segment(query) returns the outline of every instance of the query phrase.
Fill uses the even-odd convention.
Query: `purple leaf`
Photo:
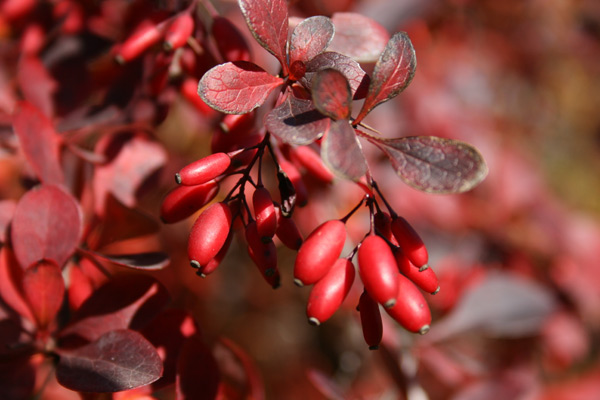
[[[383,50],[390,36],[386,29],[372,19],[356,13],[347,12],[333,13],[332,20],[335,30],[335,35],[330,45],[328,50],[341,53],[359,62],[375,62]]]
[[[22,268],[26,268],[34,263],[44,259],[52,260],[61,267],[72,254],[79,242],[82,229],[82,214],[77,200],[71,195],[56,186],[48,185],[42,185],[26,193],[20,200],[17,206],[13,217],[11,233],[13,246],[16,257]]]
[[[434,137],[419,136],[417,137],[404,137],[396,139],[381,139],[373,137],[367,137],[370,141],[378,146],[389,158],[395,171],[405,183],[421,191],[432,193],[460,193],[470,190],[481,182],[487,174],[487,167],[480,153],[473,147],[465,143],[450,139]]]
[[[144,270],[159,270],[164,268],[169,264],[170,260],[167,254],[160,252],[154,252],[131,254],[121,254],[115,255],[103,254],[95,252],[90,252],[97,259],[108,261],[117,265],[130,268]]]
[[[321,152],[321,156],[325,164],[337,175],[347,179],[357,180],[365,174],[367,170],[367,165],[359,142],[353,129],[347,120],[339,120],[337,121],[331,121],[329,128],[325,134],[322,144]]]
[[[321,137],[327,128],[328,124],[328,119],[314,108],[313,103],[309,100],[299,99],[290,94],[283,103],[269,113],[265,119],[265,125],[268,131],[277,136],[285,142],[296,145],[303,145],[311,143]]]
[[[329,68],[335,69],[343,74],[349,82],[354,99],[364,98],[367,92],[370,80],[369,76],[365,72],[356,61],[339,53],[333,52],[325,52],[318,55],[306,63],[306,72],[304,77],[300,82],[307,88],[312,88],[312,80],[316,72]]]
[[[199,82],[198,93],[204,102],[220,112],[232,114],[245,114],[260,106],[264,103],[271,92],[283,83],[283,79],[271,75],[258,66],[250,62],[242,61],[219,64],[206,72]]]
[[[334,35],[334,27],[331,21],[328,17],[320,16],[314,16],[304,20],[294,28],[290,41],[289,58],[290,56],[290,64],[296,61],[301,61],[305,63],[313,58],[327,49]]]
[[[139,333],[129,330],[114,330],[106,333],[92,343],[70,351],[59,351],[60,358],[56,370],[56,376],[59,383],[72,390],[84,392],[115,392],[131,389],[149,384],[157,380],[161,377],[163,370],[162,362],[155,348]]]
[[[286,45],[288,37],[288,8],[286,0],[238,0],[239,6],[251,32],[260,45],[275,56],[279,61],[286,72],[287,65],[286,54]]]
[[[366,98],[362,108],[355,122],[357,124],[376,106],[396,96],[407,87],[414,75],[416,67],[416,58],[414,49],[411,42],[406,33],[400,32],[391,37],[375,66]]]
[[[346,120],[350,117],[352,100],[351,90],[348,81],[342,73],[334,69],[325,69],[316,73],[312,81],[312,97],[314,105],[322,114],[326,115],[335,120]]]

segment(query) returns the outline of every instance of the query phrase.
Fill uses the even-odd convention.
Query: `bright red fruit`
[[[399,274],[398,277],[399,289],[396,304],[394,307],[386,309],[387,313],[403,327],[407,330],[416,333],[424,334],[428,332],[430,328],[431,318],[430,310],[421,291],[407,278]]]
[[[190,236],[188,242],[188,256],[192,265],[197,268],[207,264],[212,259],[216,256],[225,243],[229,232],[232,219],[231,212],[228,206],[223,203],[215,203],[202,212],[191,229]]]
[[[253,194],[253,204],[256,221],[256,226],[258,234],[262,241],[266,242],[270,241],[275,234],[277,226],[277,219],[274,205],[270,193],[265,187],[262,186],[257,188]]]
[[[330,220],[322,224],[311,233],[300,248],[295,262],[294,271],[294,281],[297,285],[301,286],[315,283],[323,277],[330,269],[335,261],[340,255],[346,239],[346,230],[345,225],[342,221],[336,220]]]
[[[355,278],[355,270],[353,265],[347,258],[337,260],[326,275],[315,284],[310,293],[307,306],[307,315],[311,324],[318,325],[330,318],[341,305],[350,290]]]
[[[400,248],[395,253],[395,257],[397,262],[398,268],[400,272],[420,288],[426,292],[433,294],[437,293],[440,289],[438,279],[434,271],[430,267],[423,270],[421,270],[413,265],[404,254]]]
[[[178,184],[187,185],[198,185],[209,181],[217,177],[226,171],[231,162],[231,158],[226,153],[215,153],[189,164],[185,167],[175,174],[175,179]]]
[[[203,278],[215,271],[221,263],[225,257],[227,253],[233,236],[230,231],[230,233],[227,237],[225,242],[215,257],[210,260],[206,265],[201,265],[196,273]]]
[[[298,146],[292,150],[292,157],[313,176],[325,183],[330,183],[334,180],[334,175],[324,164],[319,154],[308,146]]]
[[[295,190],[296,194],[296,202],[299,206],[303,206],[307,204],[308,198],[308,193],[305,185],[302,179],[300,172],[296,166],[281,156],[278,160],[280,166],[283,170],[291,182]]]
[[[194,21],[192,15],[185,13],[175,19],[166,30],[164,41],[164,46],[166,50],[171,51],[185,45],[188,38],[192,35],[194,28]]]
[[[394,245],[398,245],[397,241],[393,235],[391,228],[391,223],[392,219],[388,213],[381,211],[374,213],[374,222],[377,233],[386,239]]]
[[[117,48],[115,58],[118,63],[123,64],[136,58],[153,45],[159,42],[163,35],[163,31],[152,21],[145,21]]]
[[[379,236],[371,235],[364,239],[358,250],[358,260],[360,277],[366,289],[373,298],[373,299],[387,308],[395,306],[398,290],[398,268],[393,254],[387,242]]]
[[[398,216],[393,219],[391,225],[391,229],[403,252],[413,264],[419,268],[427,264],[428,260],[428,252],[421,238],[411,225],[402,217]]]
[[[383,326],[378,303],[369,295],[369,293],[365,290],[360,297],[358,308],[360,315],[363,334],[365,341],[371,350],[376,350],[381,342],[383,334]]]
[[[285,246],[293,250],[298,250],[301,246],[303,242],[303,239],[293,219],[291,218],[287,218],[283,216],[279,207],[277,207],[276,210],[277,220],[277,224],[276,235],[281,241]]]
[[[160,215],[161,220],[165,223],[176,223],[190,216],[195,212],[206,205],[217,195],[219,188],[218,183],[212,180],[202,184],[194,186],[177,186],[166,195],[161,204]]]
[[[272,240],[270,240],[265,243],[258,234],[257,226],[255,221],[250,221],[246,227],[245,235],[248,245],[248,252],[251,258],[259,270],[264,279],[274,288],[278,288],[280,281],[279,272],[277,268],[277,256],[276,247]]]

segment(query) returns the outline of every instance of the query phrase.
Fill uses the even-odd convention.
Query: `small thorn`
[[[439,285],[435,291],[430,294],[434,295],[437,294],[440,290],[441,288]]]
[[[317,318],[311,317],[308,321],[311,325],[315,326],[319,326],[321,323]]]
[[[179,173],[175,173],[175,180],[177,184],[181,184],[181,178]]]
[[[198,269],[202,266],[200,264],[199,262],[195,260],[191,260],[190,263],[193,268]]]
[[[396,299],[395,298],[387,301],[383,304],[384,308],[389,308],[387,309],[394,307],[396,303]]]
[[[369,346],[369,350],[377,350],[379,349],[379,345],[371,345],[373,346]]]
[[[430,267],[428,266],[430,265],[426,264],[424,265],[419,268],[419,272],[422,272],[428,269]]]
[[[425,326],[421,327],[418,333],[422,335],[426,334],[430,329],[430,325],[423,325]]]
[[[294,279],[294,283],[299,287],[303,287],[304,285],[304,283],[299,279]]]

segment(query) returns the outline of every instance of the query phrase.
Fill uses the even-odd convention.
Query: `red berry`
[[[296,203],[301,207],[307,204],[308,198],[308,193],[299,170],[296,167],[296,166],[281,156],[278,161],[282,169],[285,173],[292,184],[295,190],[296,194]]]
[[[165,49],[169,51],[179,48],[185,45],[189,37],[193,34],[194,26],[194,21],[192,16],[188,13],[184,13],[173,20],[167,29],[165,34],[164,45]]]
[[[308,146],[298,146],[291,151],[291,155],[297,163],[301,165],[309,173],[318,179],[325,183],[330,183],[334,180],[334,175],[324,164],[319,154]]]
[[[128,62],[136,58],[149,48],[158,42],[163,35],[163,31],[158,28],[157,24],[152,21],[148,20],[141,23],[135,30],[116,50],[115,59],[121,64]]]
[[[206,265],[201,265],[197,270],[196,274],[204,278],[205,277],[215,271],[222,261],[226,255],[228,250],[233,236],[231,230],[224,244],[215,257],[210,260]]]
[[[227,18],[219,17],[215,17],[212,26],[212,33],[219,52],[225,61],[250,61],[250,50],[244,37],[236,27]]]
[[[373,298],[373,299],[387,308],[394,306],[398,292],[398,268],[393,254],[387,242],[379,236],[371,235],[364,239],[359,248],[358,253],[358,261],[360,277],[366,289]]]
[[[395,306],[387,309],[386,312],[403,327],[407,330],[416,333],[424,334],[428,332],[430,328],[431,318],[430,310],[421,291],[407,278],[400,274],[398,275],[399,289],[397,299]]]
[[[265,187],[261,186],[256,189],[253,195],[253,203],[254,213],[256,220],[256,227],[261,240],[269,242],[275,234],[277,226],[277,219],[274,205],[270,193]]]
[[[280,282],[279,273],[277,266],[277,256],[276,247],[272,240],[270,240],[266,243],[261,240],[257,230],[257,226],[255,221],[250,221],[246,227],[245,235],[248,246],[248,252],[251,258],[259,270],[264,279],[274,288],[278,287]]]
[[[326,275],[315,284],[310,293],[307,306],[307,314],[310,324],[319,325],[329,319],[341,305],[350,290],[355,278],[355,270],[353,265],[348,259],[344,258],[336,261]]]
[[[360,314],[362,331],[365,341],[371,350],[376,350],[381,342],[383,334],[383,326],[378,303],[369,295],[369,293],[365,290],[360,297],[358,309]]]
[[[183,98],[191,104],[197,110],[203,115],[209,117],[216,114],[217,112],[205,103],[200,97],[197,92],[198,84],[198,80],[194,78],[186,78],[182,83],[180,87],[180,91]]]
[[[218,183],[212,180],[202,184],[194,186],[178,186],[169,192],[163,200],[160,211],[160,217],[164,223],[176,223],[188,217],[211,201],[217,195],[219,188]]]
[[[189,164],[181,170],[175,175],[176,183],[184,185],[198,185],[204,183],[217,177],[226,171],[231,162],[231,158],[226,153],[215,153]]]
[[[276,207],[277,223],[276,235],[281,241],[285,246],[293,250],[298,250],[301,246],[303,242],[303,239],[293,219],[284,217],[279,207]]]
[[[392,231],[401,248],[404,253],[413,264],[418,267],[421,267],[427,264],[428,260],[428,252],[421,238],[410,224],[402,217],[395,217],[391,224]]]
[[[374,213],[374,222],[377,233],[386,239],[394,245],[399,245],[393,235],[391,228],[391,223],[392,219],[388,213],[382,211]]]
[[[335,261],[340,255],[346,239],[346,231],[345,224],[338,220],[330,220],[322,224],[313,231],[304,242],[300,248],[295,262],[294,271],[294,281],[297,285],[301,286],[314,283],[321,279],[330,269]]]
[[[207,264],[212,259],[216,256],[225,243],[230,230],[231,221],[232,219],[229,207],[223,203],[215,203],[202,212],[197,219],[191,229],[190,236],[188,242],[188,255],[192,265],[197,268]]]
[[[426,292],[433,294],[437,293],[439,290],[439,284],[438,279],[434,271],[429,267],[423,270],[421,270],[417,267],[413,265],[403,253],[401,249],[395,251],[395,256],[399,271],[420,288]]]

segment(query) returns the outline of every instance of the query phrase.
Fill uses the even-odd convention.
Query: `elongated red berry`
[[[175,179],[178,184],[187,185],[198,185],[214,179],[226,171],[231,162],[231,158],[225,153],[215,153],[189,164],[185,167],[175,174]]]
[[[277,266],[277,256],[276,247],[272,240],[265,243],[258,234],[256,223],[255,221],[250,221],[246,227],[245,231],[245,235],[248,246],[248,252],[251,258],[259,270],[264,279],[274,288],[279,287],[279,272]]]
[[[167,51],[171,51],[185,45],[188,38],[192,35],[194,28],[194,21],[192,15],[185,13],[174,19],[167,29],[164,38],[164,46]]]
[[[378,303],[372,298],[365,289],[360,297],[358,308],[360,314],[362,331],[365,341],[371,350],[376,350],[381,342],[383,334],[383,326]]]
[[[419,268],[427,264],[428,260],[428,252],[421,238],[410,224],[402,217],[398,216],[393,219],[391,225],[392,231],[401,248],[404,253],[413,264]]]
[[[192,265],[197,268],[207,264],[212,259],[216,256],[225,243],[229,232],[232,219],[229,207],[223,203],[215,203],[202,212],[197,219],[191,229],[188,244],[188,256]]]
[[[383,211],[379,211],[374,214],[374,222],[375,228],[379,235],[383,237],[393,244],[397,246],[398,244],[392,232],[391,227],[391,222],[392,220],[389,214]]]
[[[218,192],[219,186],[216,181],[212,180],[202,184],[194,186],[177,186],[166,195],[161,205],[160,214],[161,220],[165,223],[175,223],[187,218],[214,199]]]
[[[394,307],[386,309],[387,313],[403,327],[410,332],[424,334],[428,332],[430,328],[431,318],[430,310],[421,291],[407,278],[399,274],[399,290],[396,303]]]
[[[284,158],[282,156],[278,161],[280,166],[287,176],[289,180],[292,184],[295,190],[296,197],[295,201],[297,205],[301,207],[307,204],[308,198],[308,193],[305,185],[302,179],[300,172],[296,166]]]
[[[319,226],[309,235],[300,248],[297,255],[294,267],[294,281],[297,285],[301,286],[315,283],[323,277],[329,271],[333,264],[339,257],[344,246],[346,238],[346,230],[345,225],[342,221],[336,220],[329,220]]]
[[[231,230],[224,244],[219,251],[216,256],[209,261],[206,265],[201,265],[195,273],[203,278],[215,271],[221,263],[225,257],[227,253],[233,236]]]
[[[298,146],[291,151],[292,156],[296,162],[306,169],[306,171],[324,183],[330,183],[334,180],[334,175],[324,164],[319,154],[308,146]]]
[[[115,58],[118,63],[123,64],[136,58],[149,48],[160,41],[163,35],[163,30],[159,29],[158,25],[149,20],[140,24],[131,35],[116,50]]]
[[[399,271],[421,289],[429,293],[434,294],[438,292],[440,288],[438,279],[433,269],[429,267],[425,269],[421,270],[417,267],[413,265],[403,253],[401,249],[396,249],[395,256]]]
[[[366,289],[373,299],[387,308],[394,306],[398,292],[398,268],[393,254],[387,242],[379,236],[371,235],[364,239],[359,248],[358,253],[358,261],[360,277]]]
[[[312,287],[307,304],[307,315],[311,324],[315,325],[319,325],[329,319],[341,305],[348,294],[355,279],[355,270],[353,265],[348,259],[345,258],[335,261],[329,272]]]
[[[253,204],[254,212],[258,234],[263,241],[270,241],[275,234],[277,226],[277,219],[274,205],[269,191],[263,186],[259,186],[253,194]]]
[[[197,92],[198,80],[194,78],[186,78],[181,84],[180,88],[180,92],[183,98],[191,104],[197,110],[204,116],[209,117],[216,115],[217,112],[205,103],[200,97]]]
[[[226,18],[218,16],[214,18],[211,30],[219,52],[225,61],[250,61],[250,50],[246,41],[243,36],[233,23],[232,23]]]
[[[284,217],[279,207],[276,207],[277,223],[276,235],[281,241],[285,246],[293,250],[298,250],[301,246],[303,242],[303,238],[296,225],[293,219]]]

